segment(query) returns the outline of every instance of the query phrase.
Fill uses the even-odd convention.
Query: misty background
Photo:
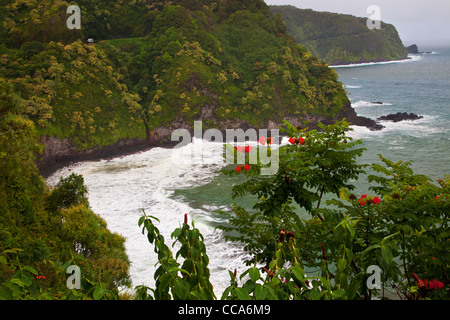
[[[368,17],[372,14],[366,10],[372,5],[380,6],[382,22],[393,24],[396,28],[404,45],[409,46],[413,44],[418,44],[419,50],[432,49],[438,47],[450,46],[450,1],[446,0],[337,0],[265,0],[266,4],[271,5],[291,5],[303,9],[312,9],[316,11],[325,11],[338,13],[349,14],[359,17]]]

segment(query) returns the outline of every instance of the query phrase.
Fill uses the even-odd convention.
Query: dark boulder
[[[391,114],[377,118],[377,120],[381,120],[397,122],[407,120],[416,120],[424,118],[422,117],[424,116],[419,116],[413,113],[409,113],[409,114],[405,112],[401,113],[402,112],[399,112],[395,114]]]
[[[407,52],[411,54],[418,54],[419,52],[418,48],[416,44],[414,44],[408,47],[407,48]]]

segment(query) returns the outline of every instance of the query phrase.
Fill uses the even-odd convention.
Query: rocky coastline
[[[423,118],[423,116],[419,116],[413,113],[409,113],[409,114],[406,112],[400,113],[402,112],[397,112],[397,113],[379,117],[377,120],[388,121],[398,122],[400,121],[409,120],[411,121],[421,119]]]
[[[169,126],[162,126],[154,129],[147,139],[140,139],[120,140],[114,144],[99,148],[84,150],[79,150],[71,144],[70,139],[60,139],[55,137],[41,136],[40,141],[44,147],[44,153],[37,156],[36,163],[41,175],[46,178],[61,168],[83,161],[97,161],[124,156],[145,151],[155,147],[171,148],[177,145],[179,141],[171,141],[171,135],[174,130],[179,129],[186,129],[192,133],[193,127],[179,119]],[[332,119],[320,117],[310,117],[306,119],[309,123],[308,125],[310,129],[317,129],[318,122],[328,125],[338,120],[346,119],[351,125],[362,126],[366,127],[373,131],[380,130],[384,127],[374,120],[369,118],[358,116],[349,103],[344,108],[341,113]],[[240,128],[246,130],[250,128],[271,130],[280,128],[284,123],[268,120],[258,128],[254,127],[243,121],[234,121],[228,120],[219,124],[217,128],[223,132],[227,129],[236,129]],[[295,126],[302,125],[298,118],[294,116],[287,116],[283,119],[288,121]]]
[[[45,179],[56,171],[62,168],[81,161],[96,161],[105,160],[145,151],[155,147],[172,148],[177,145],[180,141],[171,141],[171,135],[174,130],[179,129],[186,129],[193,134],[193,127],[181,121],[176,121],[170,127],[162,126],[154,129],[148,139],[141,139],[121,140],[114,144],[97,149],[79,150],[71,144],[69,139],[61,139],[54,137],[41,136],[40,142],[45,146],[45,152],[41,155],[37,157],[37,165],[41,174]],[[340,120],[344,119],[352,125],[366,127],[372,131],[378,131],[384,128],[378,121],[391,121],[396,122],[408,120],[411,121],[424,118],[413,113],[400,112],[379,117],[375,120],[366,117],[358,116],[349,103],[338,116],[333,119],[328,119],[320,117],[312,117],[308,118],[310,129],[318,129],[318,122],[328,125]],[[247,130],[251,128],[272,130],[280,128],[283,124],[279,122],[268,120],[259,128],[254,127],[243,121],[227,121],[220,124],[218,129],[225,133],[225,129],[240,129]],[[288,121],[295,126],[303,125],[295,116],[288,116],[283,119]]]

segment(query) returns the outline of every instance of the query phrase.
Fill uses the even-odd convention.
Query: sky
[[[366,12],[370,5],[375,5],[379,7],[381,20],[394,25],[398,31],[403,44],[406,46],[417,44],[420,50],[431,49],[438,46],[450,46],[450,0],[265,0],[266,4],[271,5],[292,5],[299,8],[312,9],[318,11],[324,11],[348,14],[354,15],[360,17],[370,17],[374,12]]]

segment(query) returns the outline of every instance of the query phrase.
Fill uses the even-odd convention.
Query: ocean
[[[222,155],[222,143],[195,140],[190,144],[179,149],[154,148],[144,152],[108,160],[78,163],[55,172],[48,180],[49,185],[55,185],[60,178],[74,172],[83,175],[89,194],[90,207],[107,222],[109,229],[126,237],[126,249],[131,262],[130,273],[134,286],[143,285],[154,287],[153,273],[156,269],[157,257],[138,225],[138,220],[144,209],[147,214],[158,217],[160,222],[156,224],[170,246],[170,233],[183,223],[184,214],[189,212],[189,222],[194,221],[196,227],[202,232],[210,261],[211,281],[218,299],[231,280],[227,271],[237,269],[238,275],[248,268],[243,263],[245,257],[240,244],[225,241],[221,232],[214,227],[226,221],[216,210],[227,211],[233,201],[247,207],[251,206],[254,199],[250,197],[231,200],[231,188],[239,179],[223,175],[219,172],[225,165]],[[411,59],[395,62],[333,67],[339,75],[339,79],[347,88],[352,104],[358,115],[375,119],[386,114],[401,112],[413,113],[424,117],[420,120],[396,122],[380,121],[386,127],[380,131],[371,131],[363,127],[352,126],[353,130],[350,134],[354,139],[363,139],[363,145],[367,150],[359,160],[362,163],[379,163],[378,153],[393,161],[413,161],[412,166],[415,173],[426,175],[435,180],[450,174],[450,48],[430,48],[431,54],[410,55]],[[366,193],[369,186],[363,175],[355,183],[358,193]],[[202,161],[197,161],[198,154],[192,151],[202,146]]]

